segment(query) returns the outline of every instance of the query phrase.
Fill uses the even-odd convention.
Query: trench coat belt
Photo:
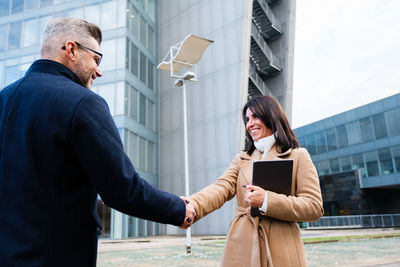
[[[261,229],[263,234],[266,250],[267,259],[268,265],[269,267],[273,267],[268,241],[265,229],[264,228],[260,222],[260,217],[252,217],[250,214],[250,207],[246,208],[242,207],[238,207],[236,213],[234,220],[235,218],[235,220],[239,218],[240,217],[244,216],[252,223],[253,227],[253,236],[252,240],[253,244],[253,248],[258,248],[252,250],[251,261],[251,266],[261,266],[261,257],[259,247],[259,228]]]

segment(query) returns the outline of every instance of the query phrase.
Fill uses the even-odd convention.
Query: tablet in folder
[[[252,179],[253,184],[261,187],[266,190],[272,191],[280,194],[291,195],[292,175],[293,164],[293,160],[281,159],[283,160],[279,160],[257,161],[253,162],[253,175]],[[251,207],[251,216],[260,216],[261,214],[258,208]]]

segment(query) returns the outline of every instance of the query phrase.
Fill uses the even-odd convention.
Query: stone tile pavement
[[[99,242],[97,267],[140,266],[144,267],[151,266],[219,266],[220,260],[223,250],[225,236],[196,236],[192,237],[192,254],[186,256],[185,249],[185,236],[158,236],[152,237],[118,240],[100,240]],[[374,266],[389,267],[400,266],[400,237],[392,238],[368,239],[340,242],[335,242],[312,244],[305,245],[309,266]],[[315,230],[301,230],[302,237],[322,237],[341,236],[370,235],[400,233],[400,229],[386,228],[387,229]]]

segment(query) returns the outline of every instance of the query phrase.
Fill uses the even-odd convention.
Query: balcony
[[[265,41],[262,37],[257,27],[252,22],[251,34],[252,36],[251,41],[250,58],[254,61],[257,71],[261,76],[265,77],[282,71],[282,69],[278,58],[274,56],[269,47]]]
[[[257,73],[255,63],[251,60],[250,59],[249,79],[249,87],[248,92],[250,97],[256,96],[259,95],[267,95],[272,96],[271,92],[262,79]]]
[[[273,38],[282,34],[282,28],[280,23],[275,17],[273,13],[266,0],[253,0],[253,21],[256,26],[264,37],[268,40]]]

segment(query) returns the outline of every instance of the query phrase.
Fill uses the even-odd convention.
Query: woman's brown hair
[[[246,119],[246,115],[247,109],[251,110],[255,117],[259,118],[266,126],[267,128],[271,129],[275,136],[276,142],[276,148],[278,153],[282,153],[286,151],[290,148],[295,148],[300,147],[298,140],[290,126],[285,113],[283,109],[279,103],[273,98],[269,96],[259,96],[251,99],[247,102],[243,108],[242,115],[245,126],[246,127],[247,120]],[[245,150],[250,156],[255,149],[254,142],[251,136],[246,130],[246,141],[247,145]]]

